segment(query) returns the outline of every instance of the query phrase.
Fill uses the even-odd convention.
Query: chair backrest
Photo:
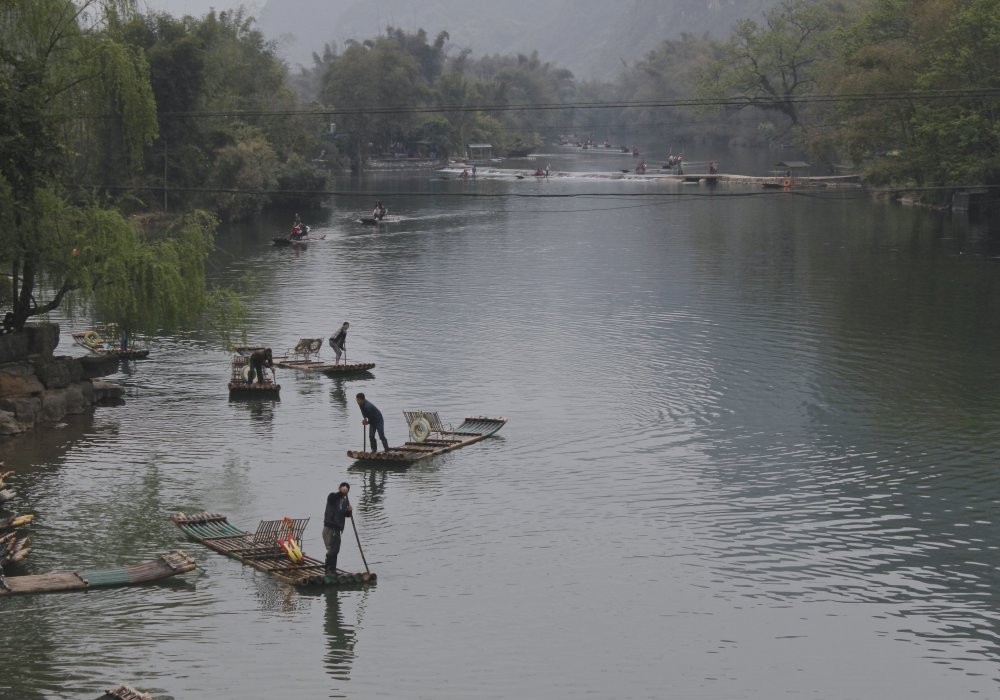
[[[445,432],[446,430],[441,421],[438,412],[434,411],[403,411],[405,420],[408,426],[412,424],[415,419],[422,418],[427,420],[432,432]]]
[[[303,338],[298,341],[291,354],[307,356],[319,353],[322,347],[322,338]]]
[[[305,528],[310,518],[300,519],[288,519],[279,520],[262,520],[252,537],[253,545],[258,548],[271,547],[278,548],[278,540],[286,538],[290,533],[296,541],[301,542]]]

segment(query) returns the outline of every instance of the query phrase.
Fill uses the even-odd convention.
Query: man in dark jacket
[[[330,493],[327,498],[322,535],[326,548],[325,571],[326,576],[337,576],[337,560],[341,544],[341,538],[345,525],[346,517],[352,517],[352,507],[348,498],[349,486],[348,482],[342,482],[337,491]]]
[[[339,330],[334,335],[329,338],[329,343],[334,352],[336,357],[335,361],[335,365],[339,365],[341,354],[346,352],[346,337],[349,326],[349,322],[344,322]]]
[[[369,425],[369,436],[372,454],[377,452],[376,430],[386,452],[390,450],[384,431],[384,419],[382,414],[378,408],[369,401],[367,401],[364,393],[357,393],[356,399],[363,415],[363,425]]]
[[[265,380],[263,368],[267,367],[271,369],[273,374],[273,366],[272,350],[269,348],[265,348],[254,351],[250,356],[249,363],[248,384],[253,384],[255,375],[257,376],[258,383],[263,384]]]

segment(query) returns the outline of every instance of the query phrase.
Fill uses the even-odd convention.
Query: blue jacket
[[[360,406],[361,411],[364,417],[369,420],[369,425],[376,426],[380,426],[384,427],[384,419],[382,414],[376,406],[366,399]]]

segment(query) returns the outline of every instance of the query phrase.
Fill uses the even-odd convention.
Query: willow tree
[[[135,9],[133,0],[0,0],[0,262],[9,272],[15,328],[21,329],[28,319],[59,307],[70,294],[131,329],[153,329],[185,320],[201,309],[204,292],[204,262],[211,245],[212,221],[200,216],[151,239],[97,194],[81,192],[79,176],[106,176],[94,163],[128,173],[138,167],[143,149],[157,134],[156,110],[143,53],[120,39],[122,22]]]

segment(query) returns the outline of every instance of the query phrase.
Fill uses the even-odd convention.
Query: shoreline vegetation
[[[665,41],[609,81],[582,80],[566,69],[532,54],[479,55],[448,34],[389,27],[378,36],[327,45],[310,66],[291,71],[245,9],[181,17],[140,11],[136,0],[14,0],[0,18],[0,261],[10,282],[0,286],[0,304],[10,309],[12,330],[62,305],[74,305],[131,333],[200,325],[215,317],[227,337],[242,315],[233,293],[208,288],[203,270],[219,222],[251,219],[268,208],[299,209],[325,198],[335,173],[406,163],[448,163],[484,143],[500,158],[569,138],[605,143],[667,144],[671,152],[696,144],[794,145],[809,156],[818,172],[856,172],[863,184],[895,189],[931,207],[950,207],[955,191],[989,215],[1000,179],[995,53],[1000,49],[1000,7],[992,0],[780,0],[760,16],[740,20],[727,40],[687,35]]]

